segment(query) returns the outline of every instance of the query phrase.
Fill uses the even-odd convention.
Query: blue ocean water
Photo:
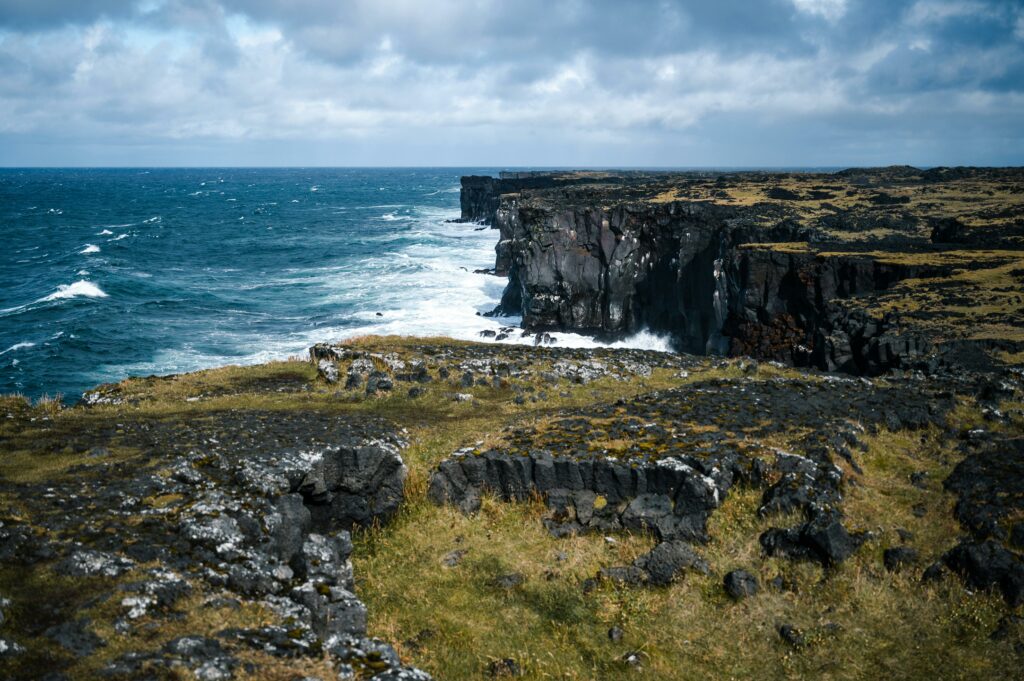
[[[34,398],[59,394],[70,400],[94,385],[135,375],[168,374],[227,364],[242,364],[300,355],[313,343],[372,333],[478,338],[481,330],[519,321],[479,317],[498,303],[505,280],[472,271],[492,266],[497,232],[474,225],[446,222],[459,216],[459,176],[491,169],[136,169],[0,170],[0,393],[20,393]],[[593,345],[591,339],[560,335],[562,345]],[[659,347],[659,339],[640,337],[630,344]]]

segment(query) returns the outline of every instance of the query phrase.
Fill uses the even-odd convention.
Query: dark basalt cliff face
[[[460,206],[461,212],[460,222],[476,222],[493,225],[503,195],[511,194],[531,189],[544,189],[569,185],[595,182],[593,177],[577,177],[571,174],[540,172],[508,172],[502,171],[497,178],[486,176],[462,176],[461,181]],[[617,177],[601,177],[596,182],[615,182]]]
[[[948,268],[920,265],[880,263],[868,257],[846,256],[823,257],[810,253],[785,253],[763,249],[741,247],[728,252],[717,275],[725,282],[720,296],[725,298],[722,325],[716,331],[723,342],[715,350],[733,355],[745,355],[778,360],[790,364],[860,374],[876,374],[891,368],[916,366],[929,350],[929,342],[919,334],[903,333],[897,315],[876,316],[850,311],[834,301],[883,291],[903,279],[936,276],[948,273]]]
[[[524,329],[539,331],[563,330],[615,337],[645,329],[671,335],[678,350],[696,354],[743,355],[860,374],[875,374],[893,368],[933,368],[942,358],[925,357],[931,346],[926,336],[902,328],[898,315],[853,309],[838,302],[877,294],[906,279],[945,276],[954,268],[927,258],[880,258],[864,240],[840,241],[825,228],[853,226],[865,232],[882,227],[914,230],[920,221],[913,215],[852,214],[837,210],[815,222],[796,219],[786,203],[829,192],[804,194],[772,187],[766,196],[786,196],[784,203],[731,204],[713,200],[677,200],[676,196],[645,198],[638,177],[626,177],[618,187],[568,187],[501,194],[493,221],[499,232],[495,273],[510,277],[497,314],[522,315]],[[933,229],[925,238],[885,242],[903,255],[938,252]],[[867,206],[903,204],[874,189]],[[663,186],[667,175],[654,176]],[[760,175],[749,181],[764,184]]]
[[[895,358],[879,353],[870,341],[894,329],[895,321],[852,317],[826,304],[831,300],[884,289],[902,279],[923,274],[930,268],[902,265],[881,265],[868,258],[840,257],[821,258],[812,253],[787,253],[743,247],[751,243],[807,241],[814,233],[791,222],[764,231],[748,226],[735,209],[704,203],[674,203],[618,206],[610,210],[586,207],[549,214],[507,205],[498,211],[499,242],[496,272],[509,274],[510,282],[502,300],[502,312],[522,315],[524,328],[535,330],[569,330],[612,335],[647,329],[673,334],[678,349],[695,354],[741,354],[857,372],[872,371]]]

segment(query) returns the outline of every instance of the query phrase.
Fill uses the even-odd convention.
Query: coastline
[[[741,214],[783,220],[786,241],[744,241],[756,230],[779,237],[778,224],[753,225],[708,198],[678,196],[695,188],[671,176],[672,196],[663,201],[664,181],[621,187],[609,182],[523,189],[497,197],[498,236],[512,234],[505,254],[534,345],[403,336],[370,336],[311,346],[308,358],[119,381],[87,391],[78,405],[0,397],[0,668],[13,678],[127,678],[184,671],[198,678],[280,678],[467,679],[512,674],[614,678],[641,666],[651,678],[676,679],[681,659],[704,677],[814,675],[826,665],[844,679],[899,669],[912,678],[940,675],[953,666],[995,678],[1015,673],[1024,643],[1016,614],[1023,605],[1024,372],[1019,338],[1019,226],[916,222],[897,236],[857,222],[859,206],[830,235],[807,231],[800,242],[779,204],[806,212],[805,187],[759,183],[761,193],[783,188],[799,197],[752,202]],[[625,262],[659,264],[654,254],[704,253],[694,219],[729,248],[658,285],[669,301],[697,275],[710,277],[688,300],[731,341],[701,354],[543,343],[544,335],[578,322],[615,322],[608,296],[644,305],[645,279],[611,276]],[[831,364],[803,366],[791,348],[822,331],[822,308],[863,325],[884,319],[860,347],[828,332]],[[774,299],[810,306],[780,332]],[[737,310],[753,310],[754,330],[728,325]],[[706,341],[713,325],[682,326]],[[615,256],[619,244],[636,242],[630,258]],[[609,193],[626,192],[625,203],[606,203]]]

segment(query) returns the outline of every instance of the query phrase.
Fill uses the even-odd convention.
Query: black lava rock
[[[946,554],[943,559],[948,567],[962,576],[971,587],[986,589],[998,586],[1010,607],[1016,607],[1024,603],[1024,559],[992,540],[987,540],[982,542],[963,542]]]
[[[806,641],[804,634],[797,628],[790,624],[783,624],[778,627],[778,634],[783,641],[794,647],[800,647],[804,645]]]
[[[757,594],[759,590],[759,583],[755,576],[744,570],[735,570],[728,573],[724,579],[724,586],[727,593],[735,600],[740,600]]]
[[[883,551],[883,562],[887,570],[893,572],[898,570],[905,566],[915,564],[918,559],[918,554],[915,549],[908,547],[895,547]]]

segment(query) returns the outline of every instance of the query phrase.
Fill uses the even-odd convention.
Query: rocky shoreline
[[[1017,170],[878,169],[829,175],[592,173],[523,173],[463,180],[463,219],[497,227],[496,270],[510,277],[500,312],[521,311],[524,329],[499,332],[538,334],[536,347],[413,338],[367,338],[310,347],[308,360],[127,380],[88,392],[77,406],[0,397],[0,677],[15,679],[241,679],[618,678],[641,669],[653,678],[676,679],[681,663],[704,677],[882,676],[933,678],[954,667],[970,678],[1009,678],[1024,663],[1024,296],[1024,268]],[[556,329],[620,335],[644,328],[672,333],[683,353],[558,347],[546,333]]]

